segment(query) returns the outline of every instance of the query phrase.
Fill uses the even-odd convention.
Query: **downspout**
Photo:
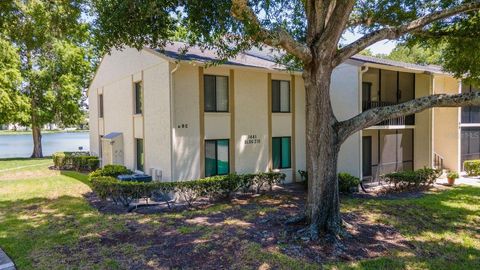
[[[174,111],[175,102],[174,95],[174,78],[173,76],[180,66],[180,62],[176,62],[176,66],[175,67],[170,73],[170,89],[169,93],[170,105],[170,129],[171,133],[170,138],[170,142],[171,150],[170,148],[171,169],[171,181],[174,181],[175,177],[174,162],[174,140],[175,136],[174,127],[174,120],[175,122]]]

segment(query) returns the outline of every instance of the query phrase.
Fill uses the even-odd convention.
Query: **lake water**
[[[79,147],[83,147],[84,152],[89,150],[89,132],[66,132],[64,133],[48,133],[42,134],[42,148],[44,156],[49,156],[58,151],[78,151]],[[23,135],[0,135],[0,158],[25,157],[30,157],[33,149],[33,142],[31,134],[27,134]]]

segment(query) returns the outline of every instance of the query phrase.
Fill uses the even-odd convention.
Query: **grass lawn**
[[[90,190],[86,176],[78,173],[69,172],[63,173],[48,170],[49,160],[42,159],[38,160],[0,160],[0,170],[9,170],[0,175],[0,245],[12,258],[20,269],[65,269],[67,265],[74,269],[159,269],[167,265],[179,268],[222,268],[208,263],[218,257],[231,268],[240,269],[309,269],[320,269],[320,265],[307,261],[300,256],[292,256],[280,251],[281,243],[266,247],[247,237],[252,220],[278,210],[268,195],[257,197],[255,202],[262,207],[242,208],[240,203],[219,203],[208,208],[177,213],[152,214],[148,215],[135,213],[123,214],[109,214],[101,213],[89,204],[84,197]],[[412,249],[405,251],[393,251],[385,257],[353,262],[328,263],[322,266],[328,269],[480,269],[480,188],[461,186],[445,191],[431,194],[415,199],[388,200],[370,199],[345,199],[342,203],[342,212],[360,212],[373,221],[394,226],[412,245]],[[173,245],[175,254],[164,254],[165,249]],[[228,235],[228,241],[218,235]]]

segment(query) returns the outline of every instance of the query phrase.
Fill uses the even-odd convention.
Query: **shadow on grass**
[[[356,265],[342,266],[346,269],[380,269],[385,264],[391,265],[391,269],[404,269],[405,264],[411,267],[423,269],[479,269],[480,261],[480,241],[478,237],[480,230],[480,188],[471,186],[458,186],[453,189],[413,199],[388,200],[376,199],[347,201],[347,208],[361,209],[377,217],[379,222],[392,225],[410,240],[411,244],[415,246],[413,256],[407,256],[399,258],[385,258],[361,262]]]
[[[22,200],[0,201],[0,244],[12,257],[20,269],[44,269],[65,267],[90,269],[96,267],[101,269],[130,268],[142,269],[151,268],[228,269],[269,267],[275,269],[319,269],[321,265],[305,259],[306,244],[301,241],[296,242],[284,233],[280,217],[296,211],[304,198],[300,196],[286,196],[264,195],[246,202],[217,204],[209,208],[178,213],[145,215],[139,214],[124,214],[118,215],[104,214],[91,207],[82,197],[62,196],[55,199],[38,198]],[[381,222],[392,225],[408,238],[415,248],[404,254],[393,250],[391,256],[348,263],[331,263],[327,266],[343,269],[478,269],[480,255],[478,233],[480,188],[459,187],[452,190],[415,199],[395,200],[358,200],[346,199],[345,204],[352,204],[366,212],[378,214]],[[79,172],[62,171],[61,174],[89,185],[88,176]],[[298,249],[296,254],[290,253],[288,246]],[[379,240],[376,244],[380,246],[387,244]]]

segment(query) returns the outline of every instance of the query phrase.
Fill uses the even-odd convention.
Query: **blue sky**
[[[396,42],[394,41],[387,41],[386,40],[378,42],[368,48],[375,54],[388,54],[392,51],[396,44]],[[343,35],[344,41],[343,39],[342,43],[350,43],[361,37],[362,35],[357,33],[347,32]]]

